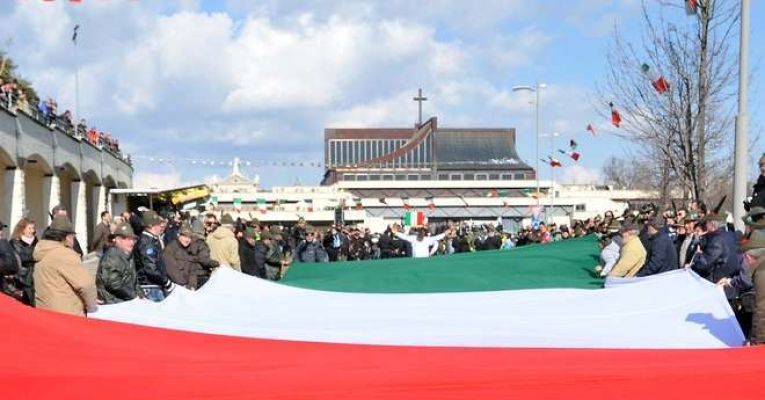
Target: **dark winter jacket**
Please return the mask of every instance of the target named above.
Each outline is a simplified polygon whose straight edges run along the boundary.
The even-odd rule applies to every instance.
[[[157,285],[164,287],[169,285],[169,281],[164,263],[161,257],[162,247],[158,238],[144,231],[140,236],[134,248],[134,259],[139,283],[143,285]]]
[[[495,236],[487,237],[483,242],[481,248],[483,250],[496,250],[500,248],[502,244],[501,239],[498,235],[493,235]]]
[[[244,238],[239,238],[239,252],[241,271],[246,274],[253,276],[258,276],[258,264],[256,259],[255,246],[253,243],[252,245]]]
[[[0,276],[16,274],[19,269],[19,263],[17,259],[14,251],[10,243],[5,239],[0,239]]]
[[[315,263],[326,262],[328,261],[328,257],[327,253],[324,249],[319,243],[315,242],[304,242],[298,249],[296,253],[296,257],[297,261],[307,263]]]
[[[133,259],[132,254],[127,254],[115,247],[109,247],[100,259],[96,276],[96,283],[98,298],[106,304],[112,304],[131,300],[137,297],[139,292],[138,286],[137,275]]]
[[[678,254],[672,240],[669,235],[669,231],[667,227],[663,227],[654,235],[647,239],[648,247],[646,248],[647,252],[647,257],[646,262],[637,274],[638,277],[652,275],[677,269],[678,265]]]
[[[760,175],[757,181],[753,187],[753,191],[751,200],[749,203],[748,208],[759,207],[765,207],[765,176]]]
[[[162,260],[165,266],[168,278],[176,284],[191,289],[197,289],[197,270],[195,258],[188,250],[188,248],[184,248],[176,238],[166,246],[162,253]]]
[[[198,238],[192,241],[188,248],[188,252],[194,257],[196,264],[195,268],[197,277],[197,289],[206,283],[210,276],[213,269],[217,268],[220,264],[216,261],[211,259],[209,246],[204,239]]]
[[[717,283],[721,278],[734,276],[738,270],[738,264],[736,254],[737,247],[735,233],[726,231],[725,228],[721,228],[716,231],[705,234],[705,242],[702,248],[703,253],[695,255],[692,267],[699,275],[713,283]]]
[[[15,278],[16,287],[22,291],[22,302],[29,305],[34,305],[34,282],[33,277],[35,261],[33,255],[34,249],[38,241],[35,237],[31,245],[20,239],[11,239],[9,242],[20,262],[19,268]]]

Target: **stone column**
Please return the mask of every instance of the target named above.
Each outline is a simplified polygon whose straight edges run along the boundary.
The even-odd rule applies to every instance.
[[[114,212],[112,202],[112,197],[110,192],[111,188],[106,188],[106,186],[104,190],[105,192],[105,207],[106,211],[109,211],[112,215],[114,218]]]
[[[9,231],[22,218],[25,207],[25,174],[22,168],[7,168],[5,171],[4,181],[3,202],[8,220],[3,222],[9,226]]]
[[[100,222],[100,216],[103,211],[107,211],[111,212],[110,208],[107,207],[106,186],[102,185],[98,185],[94,187],[96,200],[96,214],[94,220]]]
[[[43,197],[42,202],[44,210],[43,211],[45,215],[47,215],[46,220],[49,225],[50,221],[49,211],[55,206],[61,203],[60,188],[60,181],[58,175],[47,175],[43,177]],[[40,221],[39,224],[43,224],[44,221]]]
[[[72,204],[71,217],[78,239],[83,247],[83,251],[87,247],[88,237],[87,215],[86,196],[86,181],[72,181],[71,186]]]

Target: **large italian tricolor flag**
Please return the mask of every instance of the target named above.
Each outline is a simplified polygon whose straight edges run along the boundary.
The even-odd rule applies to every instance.
[[[356,399],[375,399],[642,398],[760,398],[765,392],[760,382],[765,370],[765,350],[739,347],[743,339],[723,295],[712,285],[685,271],[630,282],[611,282],[607,288],[589,273],[597,253],[594,240],[587,238],[550,245],[419,260],[387,260],[357,263],[295,265],[281,283],[262,281],[222,267],[199,292],[178,289],[162,303],[135,301],[104,307],[86,320],[27,308],[0,297],[0,379],[7,398],[97,398]]]

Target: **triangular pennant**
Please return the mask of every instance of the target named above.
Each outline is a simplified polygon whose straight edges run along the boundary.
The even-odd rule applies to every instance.
[[[616,108],[615,108],[613,103],[611,102],[610,101],[609,106],[611,109],[611,122],[615,127],[619,128],[622,120],[620,114]]]
[[[654,88],[659,94],[663,94],[669,90],[670,86],[668,81],[660,74],[652,71],[650,66],[646,63],[641,64],[641,70],[644,75],[648,78]]]
[[[597,133],[595,128],[591,123],[587,125],[586,130],[586,131],[590,132],[594,137],[595,135],[596,137]]]

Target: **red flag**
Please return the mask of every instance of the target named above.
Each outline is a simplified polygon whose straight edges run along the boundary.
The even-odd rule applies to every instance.
[[[548,160],[542,160],[542,161],[547,163],[552,167],[562,167],[562,163],[558,160],[552,157],[553,156],[548,156]]]
[[[689,15],[695,15],[697,12],[698,4],[698,0],[685,0],[685,5],[686,13]]]
[[[650,81],[655,90],[660,94],[663,94],[669,90],[670,86],[669,82],[660,74],[652,71],[650,67],[646,62],[641,65],[641,70],[647,77]]]
[[[561,154],[565,154],[567,155],[575,161],[575,162],[578,161],[581,156],[581,154],[575,150],[574,150],[567,152],[563,150],[559,149],[559,151]]]
[[[619,128],[622,120],[618,110],[616,110],[613,104],[614,103],[609,103],[609,105],[611,109],[611,121],[614,126],[618,128]]]
[[[590,132],[593,136],[596,136],[597,135],[595,127],[594,127],[591,123],[587,125],[586,130],[586,131]]]
[[[652,85],[659,94],[663,94],[668,91],[670,86],[668,81],[662,76],[659,76],[657,79],[652,81]]]

